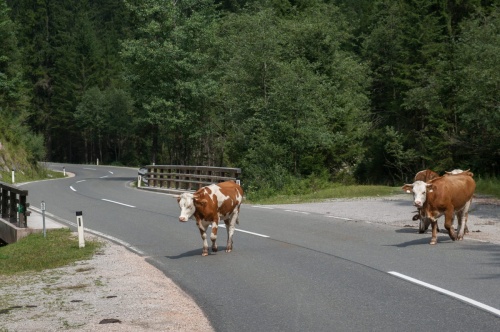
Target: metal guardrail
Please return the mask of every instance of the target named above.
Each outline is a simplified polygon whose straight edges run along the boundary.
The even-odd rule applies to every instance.
[[[241,168],[235,168],[218,167],[196,166],[174,165],[148,165],[140,168],[138,174],[138,187],[145,185],[151,188],[169,189],[183,191],[193,191],[210,184],[231,180],[239,181],[241,174]]]
[[[26,198],[28,195],[28,191],[20,189],[17,187],[0,181],[0,214],[1,218],[20,227],[27,228],[27,217],[31,213],[26,209],[29,207],[29,203],[27,203]],[[19,219],[17,218],[19,213]]]

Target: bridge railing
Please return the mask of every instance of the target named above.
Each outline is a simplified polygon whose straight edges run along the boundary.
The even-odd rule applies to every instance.
[[[156,188],[168,190],[189,191],[194,191],[204,186],[215,183],[231,180],[239,181],[241,174],[241,169],[237,168],[198,166],[174,165],[148,165],[141,168],[139,172],[138,187],[142,184],[146,183],[149,188]]]
[[[16,223],[18,227],[27,228],[27,216],[29,215],[29,211],[27,211],[29,204],[26,199],[28,195],[28,191],[20,189],[17,187],[0,181],[0,214],[1,218],[11,223]],[[19,212],[19,219],[17,218]]]

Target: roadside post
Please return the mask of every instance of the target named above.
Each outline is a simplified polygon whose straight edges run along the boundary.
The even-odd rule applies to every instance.
[[[12,171],[11,175],[12,173],[12,184],[16,183],[15,182],[15,168],[13,168]]]
[[[66,171],[64,166],[63,169],[63,176],[66,177]]]
[[[77,211],[76,214],[78,230],[79,240],[79,248],[84,248],[85,246],[84,233],[83,222],[82,211]]]
[[[46,229],[45,216],[45,212],[46,208],[45,203],[43,200],[41,203],[42,218],[43,226],[43,237],[46,238]]]

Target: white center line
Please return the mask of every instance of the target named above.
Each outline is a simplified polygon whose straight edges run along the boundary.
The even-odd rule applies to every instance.
[[[295,213],[299,213],[308,215],[310,213],[306,212],[293,210],[286,210],[284,211]]]
[[[339,219],[344,220],[346,220],[349,221],[353,219],[343,217],[339,217],[328,215],[326,215],[326,217],[331,218]]]
[[[269,236],[257,233],[252,232],[239,229],[236,229],[235,227],[235,231],[237,231],[253,235],[266,238],[269,238]],[[225,224],[219,224],[218,227],[225,228],[226,228]]]
[[[76,188],[75,190],[73,186],[70,186],[70,188],[71,190],[76,192]]]
[[[487,305],[469,298],[453,292],[447,290],[419,280],[399,273],[397,272],[391,271],[387,273],[406,280],[425,287],[455,298],[470,304],[484,310],[492,313],[500,317],[500,310]]]
[[[134,206],[119,202],[106,199],[102,199],[102,201],[105,201],[110,202],[115,204],[119,204],[120,205],[129,207],[134,208],[136,207]]]

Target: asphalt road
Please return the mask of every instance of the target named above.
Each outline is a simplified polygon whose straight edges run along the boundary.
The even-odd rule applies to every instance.
[[[400,228],[312,211],[296,210],[285,207],[254,206],[246,204],[242,206],[239,225],[234,237],[234,251],[225,254],[226,233],[219,230],[219,253],[201,257],[202,242],[193,220],[183,224],[178,221],[179,208],[174,197],[131,188],[128,184],[137,177],[137,169],[112,167],[53,164],[53,168],[75,173],[73,178],[24,184],[23,188],[29,190],[28,200],[35,208],[43,200],[49,213],[61,221],[71,224],[76,222],[75,211],[82,211],[84,226],[112,238],[145,257],[193,297],[204,311],[217,331],[494,331],[500,329],[500,245],[470,241],[453,242],[443,237],[436,246],[428,245],[429,235],[416,234],[415,229]],[[408,201],[384,201],[377,212],[366,210],[367,214],[380,214],[382,218],[409,219],[411,208]],[[359,201],[355,216],[363,209],[363,201]]]

